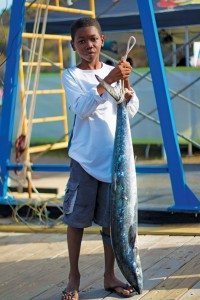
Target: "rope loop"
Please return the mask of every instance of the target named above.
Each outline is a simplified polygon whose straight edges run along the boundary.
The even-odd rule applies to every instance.
[[[131,50],[132,50],[136,43],[136,38],[134,36],[130,36],[127,43],[126,53],[125,54],[124,59],[127,59],[127,57]]]

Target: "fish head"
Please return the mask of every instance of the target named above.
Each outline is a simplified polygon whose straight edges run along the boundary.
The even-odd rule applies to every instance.
[[[123,100],[122,101],[124,94],[123,96],[123,92],[120,88],[120,91],[114,87],[113,87],[107,83],[97,75],[95,75],[95,76],[99,82],[111,96],[115,99],[117,103],[121,103]]]

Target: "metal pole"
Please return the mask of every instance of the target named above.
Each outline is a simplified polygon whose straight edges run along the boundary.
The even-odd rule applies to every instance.
[[[186,66],[188,67],[190,64],[189,49],[189,30],[187,25],[185,28],[185,45],[186,43],[185,50],[185,56]]]
[[[186,184],[178,141],[176,133],[176,129],[174,119],[171,103],[167,81],[165,73],[163,60],[159,40],[153,7],[152,0],[142,0],[144,1],[137,0],[144,36],[153,83],[154,89],[158,110],[160,120],[163,139],[166,152],[171,182],[175,204],[172,210],[186,211],[190,210],[195,211],[200,209],[200,202],[194,194]]]
[[[11,200],[7,194],[7,185],[8,177],[7,162],[10,158],[12,146],[12,139],[14,123],[14,116],[17,93],[18,74],[21,44],[22,40],[22,33],[24,20],[25,8],[25,0],[13,1],[11,10],[10,23],[10,27],[8,40],[6,57],[7,57],[5,73],[4,80],[4,90],[2,110],[2,115],[0,127],[0,139],[1,143],[0,150],[0,203]]]

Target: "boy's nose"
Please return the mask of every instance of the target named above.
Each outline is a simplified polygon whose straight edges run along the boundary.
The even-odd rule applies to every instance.
[[[86,43],[87,48],[92,48],[93,47],[93,43],[91,41],[87,41],[87,45]]]

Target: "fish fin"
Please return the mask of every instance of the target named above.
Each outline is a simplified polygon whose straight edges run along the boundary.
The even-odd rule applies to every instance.
[[[134,232],[134,228],[132,224],[129,229],[129,244],[131,248],[134,248],[135,246],[136,237],[136,233]]]

